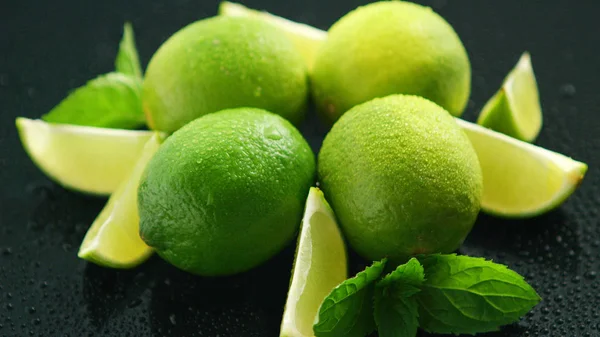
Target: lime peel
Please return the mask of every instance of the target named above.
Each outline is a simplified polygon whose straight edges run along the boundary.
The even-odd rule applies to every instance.
[[[49,123],[43,121],[24,118],[16,118],[16,125],[24,148],[36,166],[52,179],[64,187],[87,193],[102,195],[107,195],[113,192],[127,175],[135,163],[145,144],[157,132],[113,129]]]
[[[307,200],[303,219],[298,241],[296,254],[290,287],[287,298],[281,328],[280,337],[310,337],[314,336],[312,328],[322,300],[339,284],[347,278],[347,260],[345,247],[342,235],[337,225],[333,211],[325,199],[322,191],[314,187],[310,189]]]
[[[466,121],[456,119],[471,141],[478,155],[484,178],[484,190],[482,202],[482,210],[495,215],[514,218],[523,218],[535,216],[549,211],[559,206],[573,193],[580,184],[588,168],[586,164],[552,151],[530,144]]]
[[[121,183],[119,187],[111,197],[88,231],[81,245],[78,255],[81,258],[102,266],[117,268],[131,268],[137,266],[148,258],[153,250],[145,244],[139,235],[139,219],[137,207],[137,189],[142,174],[147,164],[159,147],[163,137],[156,133],[147,141],[142,152],[128,178]]]
[[[485,105],[477,121],[478,124],[492,129],[523,141],[531,142],[535,140],[540,131],[542,124],[542,112],[539,99],[539,95],[535,76],[532,68],[530,54],[526,51],[521,57],[514,69],[507,75],[500,89]]]

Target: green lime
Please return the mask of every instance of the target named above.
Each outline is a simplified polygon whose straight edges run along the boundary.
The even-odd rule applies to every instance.
[[[470,92],[470,83],[471,73],[469,60],[464,47],[454,30],[444,19],[429,8],[403,1],[383,1],[363,6],[347,14],[332,26],[327,39],[317,53],[311,80],[314,98],[319,109],[329,121],[335,121],[346,111],[356,105],[372,99],[398,93],[422,96],[438,104],[455,116],[460,116],[465,108]]]
[[[137,204],[137,191],[140,178],[147,164],[159,147],[163,137],[157,134],[148,140],[133,169],[128,176],[111,196],[106,205],[89,229],[80,247],[78,255],[81,258],[102,266],[117,268],[133,268],[147,259],[152,254],[152,249],[143,242],[139,235],[139,220]]]
[[[539,95],[535,76],[532,67],[529,53],[525,52],[521,57],[518,63],[505,79],[500,90],[486,103],[478,119],[477,123],[481,125],[524,141],[531,142],[536,138],[540,131],[542,124],[542,112],[539,99]]]
[[[255,17],[266,22],[273,24],[282,29],[295,45],[299,52],[304,58],[309,70],[311,69],[318,49],[327,36],[327,32],[308,25],[292,21],[269,13],[264,11],[260,11],[248,8],[240,4],[224,1],[219,4],[219,14],[227,16]]]
[[[44,173],[64,187],[87,193],[105,195],[113,193],[127,176],[135,164],[143,149],[145,144],[156,132],[111,129],[83,126],[47,123],[43,121],[24,118],[16,118],[16,124],[22,144],[32,160]]]
[[[348,241],[355,250],[368,259],[377,260],[386,257],[401,261],[415,254],[453,251],[459,247],[470,231],[478,214],[482,192],[482,174],[476,154],[467,137],[448,112],[432,102],[417,96],[393,95],[356,106],[339,119],[326,137],[319,155],[318,166],[319,178]]]
[[[245,271],[262,263],[282,249],[293,237],[301,221],[304,202],[315,176],[315,160],[311,149],[300,133],[285,119],[263,110],[250,108],[238,108],[206,115],[190,123],[176,132],[165,141],[148,165],[139,187],[140,234],[143,240],[167,261],[184,270],[201,275],[226,275]]]
[[[333,289],[347,278],[347,258],[344,242],[333,212],[319,188],[312,187],[307,199],[300,233],[298,239],[295,261],[280,332],[280,337],[314,337],[313,325],[322,301]]]
[[[482,201],[482,210],[495,215],[514,218],[521,218],[535,216],[551,210],[563,203],[576,189],[580,184],[588,168],[586,164],[572,159],[563,155],[507,136],[472,123],[457,119],[457,121],[471,140],[480,161],[483,175],[484,191]]]
[[[305,62],[287,36],[274,25],[256,18],[220,16],[192,23],[176,33],[163,44],[151,59],[146,74],[143,87],[143,106],[149,126],[153,129],[172,132],[200,116],[227,108],[248,107],[262,108],[274,112],[295,123],[299,123],[303,118],[308,94],[307,73]]]

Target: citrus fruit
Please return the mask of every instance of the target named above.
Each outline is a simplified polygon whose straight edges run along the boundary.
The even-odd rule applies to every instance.
[[[129,175],[119,186],[109,199],[106,205],[89,229],[80,247],[78,255],[81,258],[102,266],[117,268],[133,268],[147,259],[152,254],[152,249],[143,242],[139,235],[139,220],[137,202],[137,190],[140,178],[147,164],[161,144],[163,138],[156,133],[145,145],[135,165]]]
[[[47,123],[40,120],[33,120],[25,118],[16,118],[16,124],[22,144],[24,148],[34,163],[49,177],[64,187],[87,193],[105,195],[114,192],[133,167],[145,144],[156,132],[111,129],[72,125]]]
[[[555,152],[515,139],[472,123],[457,119],[458,123],[469,137],[479,158],[483,175],[484,191],[482,201],[482,210],[488,213],[506,217],[515,217],[519,218],[535,216],[553,209],[563,203],[578,187],[587,171],[587,165]]]
[[[539,95],[535,76],[531,64],[530,55],[526,52],[521,57],[515,68],[511,71],[505,79],[500,89],[485,105],[477,121],[478,124],[527,142],[532,142],[538,135],[542,125],[542,112],[539,99]]]
[[[248,8],[240,4],[224,1],[219,5],[219,14],[227,16],[255,17],[266,22],[276,25],[279,28],[289,37],[303,57],[310,71],[317,51],[321,44],[327,38],[327,32],[308,25],[292,21],[269,13],[264,11],[260,11]]]
[[[348,242],[361,255],[374,261],[388,256],[394,261],[405,261],[410,255],[453,251],[459,247],[470,231],[479,211],[482,192],[482,175],[476,154],[467,137],[445,110],[430,101],[416,96],[392,95],[359,105],[350,110],[337,121],[323,142],[318,161],[319,181],[330,202]]]
[[[318,108],[328,121],[335,121],[347,110],[356,105],[377,97],[381,97],[396,93],[422,96],[438,104],[455,116],[460,116],[467,103],[470,92],[470,80],[471,74],[468,56],[459,38],[451,26],[441,17],[429,8],[408,2],[398,1],[386,1],[371,4],[361,7],[347,14],[331,27],[327,38],[317,53],[311,80],[313,94]]]
[[[308,93],[306,65],[291,41],[276,26],[255,18],[219,16],[193,23],[176,33],[161,46],[152,58],[149,64],[143,86],[143,105],[149,126],[153,129],[172,132],[200,116],[227,108],[246,107],[262,108],[274,112],[295,123],[300,122],[303,118]]]
[[[315,160],[311,149],[300,133],[285,119],[260,109],[238,108],[206,115],[186,125],[166,140],[148,165],[139,187],[140,234],[143,240],[157,251],[160,256],[177,267],[196,274],[211,276],[233,274],[247,270],[262,263],[282,249],[294,235],[301,221],[304,202],[315,176]]]
[[[312,187],[309,192],[306,204],[297,246],[295,261],[280,332],[280,337],[314,337],[313,325],[322,301],[335,287],[347,278],[347,260],[345,246],[333,212],[319,188]]]

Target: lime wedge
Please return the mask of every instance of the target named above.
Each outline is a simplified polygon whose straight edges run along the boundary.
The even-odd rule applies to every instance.
[[[159,147],[162,141],[162,135],[156,134],[148,140],[139,156],[135,165],[129,175],[111,196],[106,205],[89,229],[80,247],[78,255],[81,258],[102,266],[117,268],[132,268],[146,260],[153,251],[143,242],[139,235],[139,220],[137,204],[137,189],[142,174],[147,164]]]
[[[531,142],[537,137],[542,125],[542,112],[539,100],[539,95],[536,80],[532,67],[529,53],[525,52],[521,57],[515,68],[511,71],[505,79],[501,88],[485,105],[478,119],[477,123],[481,125],[524,141]]]
[[[313,62],[317,51],[321,44],[327,38],[327,32],[308,25],[295,22],[269,13],[248,8],[240,4],[223,1],[219,7],[219,15],[234,16],[255,17],[271,23],[277,26],[285,32],[294,44],[305,60],[309,69],[312,69]]]
[[[84,192],[95,194],[106,195],[112,193],[131,170],[140,154],[145,144],[156,132],[112,129],[49,123],[39,120],[33,120],[25,118],[16,118],[16,124],[23,146],[34,163],[48,176],[65,187]]]
[[[298,241],[296,254],[290,287],[287,298],[280,333],[280,337],[314,337],[313,326],[320,305],[324,298],[339,284],[347,278],[347,260],[344,242],[333,212],[319,189],[312,187],[310,191],[306,202],[306,206]]]
[[[565,201],[575,190],[581,182],[587,170],[587,165],[560,154],[507,136],[472,123],[457,119],[458,124],[462,127],[470,139],[477,153],[483,173],[484,190],[482,204],[482,210],[492,214],[507,217],[528,217],[538,215],[553,209]]]

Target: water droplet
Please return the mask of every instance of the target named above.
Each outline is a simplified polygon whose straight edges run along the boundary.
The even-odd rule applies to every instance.
[[[262,94],[262,87],[259,87],[255,88],[255,89],[253,93],[255,97],[260,97]]]
[[[12,248],[8,247],[3,250],[3,255],[6,256],[11,255],[13,251],[12,252]]]
[[[175,314],[171,314],[170,316],[169,314],[169,319],[172,325],[176,325],[176,318]]]
[[[591,279],[595,279],[597,275],[596,271],[589,271],[589,272],[585,274],[586,278]]]
[[[36,308],[34,307],[30,307],[29,306],[28,311],[30,314],[34,314],[36,312]]]
[[[561,96],[565,98],[570,98],[574,97],[576,93],[576,89],[574,85],[569,83],[566,83],[561,86],[559,91],[560,91]]]
[[[269,125],[271,126],[267,126],[264,130],[263,133],[266,138],[273,140],[280,140],[282,137],[281,133],[277,127],[272,125]]]

